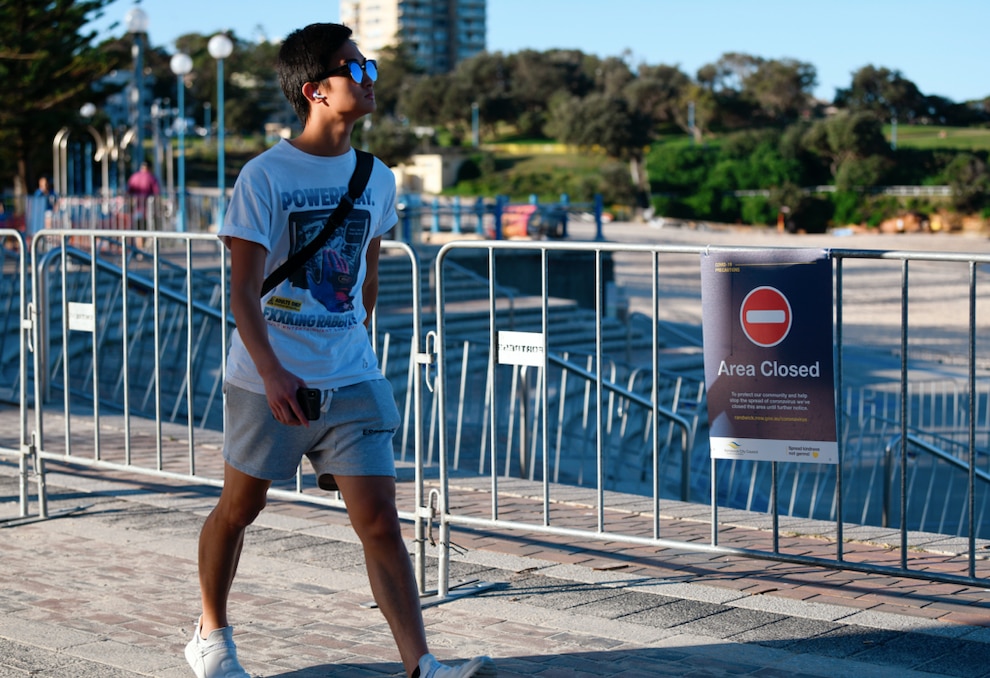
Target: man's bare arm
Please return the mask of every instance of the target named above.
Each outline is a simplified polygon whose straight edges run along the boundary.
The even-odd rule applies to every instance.
[[[308,426],[308,422],[296,398],[297,389],[305,386],[303,380],[285,369],[272,347],[268,337],[268,329],[259,300],[264,277],[264,269],[267,253],[264,247],[256,243],[238,238],[230,238],[231,265],[231,310],[234,316],[239,334],[264,383],[267,399],[273,414],[278,421],[288,425],[302,424]]]
[[[379,287],[379,263],[381,238],[380,236],[370,241],[366,257],[366,276],[363,284],[362,291],[363,304],[367,315],[365,321],[365,326],[370,326],[371,317],[377,302]]]

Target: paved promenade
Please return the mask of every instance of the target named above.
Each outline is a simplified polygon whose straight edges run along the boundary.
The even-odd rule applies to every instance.
[[[434,653],[451,662],[483,652],[497,658],[501,676],[587,677],[856,676],[989,676],[990,668],[990,594],[988,590],[716,556],[594,543],[572,543],[531,534],[498,535],[455,529],[452,541],[464,550],[453,562],[453,579],[494,585],[483,592],[424,609]],[[191,676],[181,654],[198,608],[195,555],[199,525],[216,500],[217,489],[49,464],[50,520],[18,520],[16,465],[0,460],[3,585],[0,590],[0,676],[90,677]],[[252,675],[288,678],[401,676],[401,666],[381,614],[372,608],[361,553],[342,510],[274,500],[250,533],[232,599],[232,617],[243,662]],[[459,491],[459,501],[487,505],[486,493]],[[400,493],[408,496],[410,483],[400,483]]]

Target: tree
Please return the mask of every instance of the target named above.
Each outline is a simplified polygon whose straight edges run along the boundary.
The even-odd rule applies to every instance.
[[[459,64],[454,72],[447,75],[445,79],[447,85],[439,112],[439,123],[448,126],[457,138],[463,138],[466,134],[471,118],[473,105],[477,104],[480,124],[489,128],[489,132],[493,133],[496,122],[515,119],[517,110],[509,89],[509,69],[506,57],[500,53],[489,53],[483,52]]]
[[[952,192],[952,203],[955,208],[964,212],[975,212],[987,205],[987,194],[990,189],[990,172],[985,161],[972,153],[963,153],[954,158],[945,171],[945,175]]]
[[[642,107],[644,91],[637,86],[637,78],[624,60],[613,57],[602,60],[592,57],[587,59],[585,68],[594,75],[595,91],[581,98],[560,92],[552,99],[550,117],[547,129],[550,135],[564,142],[587,148],[601,147],[610,158],[629,162],[631,181],[637,194],[637,208],[649,207],[649,180],[646,169],[645,156],[651,143],[656,137],[655,107]]]
[[[742,53],[729,52],[723,54],[716,63],[701,67],[705,74],[705,78],[709,81],[714,92],[733,92],[738,93],[743,90],[747,79],[756,72],[762,62],[761,58]]]
[[[800,165],[795,159],[785,157],[781,150],[782,132],[774,129],[750,130],[735,133],[726,137],[721,146],[720,156],[732,162],[733,168],[731,183],[721,187],[724,191],[766,189],[790,183],[798,183],[801,178]]]
[[[852,113],[868,112],[880,120],[887,120],[895,114],[901,121],[911,121],[926,114],[926,107],[924,98],[914,83],[903,76],[900,71],[869,65],[863,67],[854,73],[850,88],[837,90],[835,101],[837,106],[848,109]]]
[[[718,116],[718,102],[715,95],[709,87],[699,84],[692,83],[687,88],[675,111],[675,117],[680,127],[694,136],[694,141],[700,143],[705,135],[711,131]],[[693,113],[693,120],[690,114]]]
[[[595,91],[601,92],[607,97],[624,97],[625,90],[636,78],[625,61],[617,57],[611,57],[600,60],[595,57],[591,57],[587,67],[594,68]]]
[[[562,94],[556,96],[551,104],[550,122],[548,129],[551,135],[566,143],[588,148],[601,147],[609,157],[629,162],[632,181],[639,193],[639,207],[648,206],[648,181],[644,160],[646,150],[654,138],[652,118],[645,112],[632,109],[624,98],[611,97],[603,93],[595,93],[580,99]]]
[[[111,0],[8,0],[0,4],[0,81],[5,85],[0,90],[0,171],[5,182],[13,178],[15,194],[23,195],[32,181],[45,171],[51,159],[50,150],[52,141],[59,129],[76,121],[80,107],[88,101],[99,103],[103,99],[93,89],[93,83],[124,63],[114,51],[105,52],[95,45],[96,31],[82,31],[87,24],[100,16]]]
[[[446,74],[435,74],[418,77],[413,85],[401,94],[398,106],[405,116],[417,124],[426,125],[440,125],[443,121],[444,100],[446,93],[450,87],[450,76]]]
[[[817,73],[813,65],[790,59],[760,61],[754,70],[743,78],[743,96],[755,102],[768,122],[783,124],[796,120],[803,111],[807,109],[812,98],[811,93],[817,81]]]
[[[716,63],[703,65],[697,72],[697,81],[708,95],[707,99],[711,104],[708,110],[710,117],[707,126],[716,131],[737,130],[750,126],[758,110],[756,104],[742,95],[746,78],[755,72],[761,60],[757,57],[738,53],[725,53]]]
[[[639,68],[637,78],[627,86],[625,92],[630,104],[634,109],[648,112],[657,124],[680,124],[683,120],[683,130],[691,131],[686,121],[687,115],[682,113],[685,97],[691,86],[690,78],[675,66],[662,65],[652,66],[644,65]]]
[[[826,120],[815,122],[804,135],[803,142],[806,148],[826,161],[830,173],[836,181],[842,180],[841,190],[873,184],[879,180],[885,170],[889,149],[879,120],[868,112],[838,114]],[[873,156],[877,159],[864,162]],[[848,165],[844,170],[842,165]]]
[[[594,83],[584,70],[584,54],[575,50],[551,50],[543,53],[532,50],[524,50],[508,57],[510,92],[519,113],[516,122],[518,133],[528,137],[540,137],[547,120],[549,100],[558,91],[577,96],[583,96],[592,91]]]
[[[274,68],[278,45],[274,43],[248,43],[230,34],[234,47],[231,55],[224,60],[225,127],[239,133],[260,133],[267,121],[280,110],[289,111],[288,105],[281,91]],[[208,53],[208,41],[213,37],[191,32],[176,39],[176,48],[192,57],[194,67],[186,79],[190,101],[217,102],[218,89],[216,60]],[[167,92],[175,92],[175,78],[168,65],[169,55],[165,55],[158,63],[152,61],[152,71],[158,82],[167,84]]]
[[[396,46],[389,46],[382,49],[378,58],[379,78],[375,85],[376,107],[375,118],[384,117],[393,117],[400,118],[407,115],[402,109],[403,99],[415,88],[416,84],[425,74],[425,69],[418,65],[406,43],[400,43]]]
[[[274,68],[280,44],[271,42],[252,42],[241,39],[231,34],[235,50],[228,59],[229,67],[225,65],[225,73],[229,75],[225,84],[225,92],[230,91],[230,97],[225,97],[225,105],[230,113],[228,117],[230,128],[236,132],[248,134],[257,134],[263,132],[265,123],[271,120],[280,109],[287,111],[291,109],[283,94]],[[174,77],[169,71],[163,78],[174,89]]]
[[[382,117],[373,124],[368,126],[358,125],[355,132],[360,132],[363,142],[366,142],[369,150],[390,167],[395,167],[407,161],[416,150],[419,141],[411,129],[407,126],[397,123],[394,118]]]

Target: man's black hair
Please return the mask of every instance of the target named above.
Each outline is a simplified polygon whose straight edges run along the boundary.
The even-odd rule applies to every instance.
[[[308,82],[316,82],[318,77],[333,67],[332,59],[351,37],[352,31],[348,26],[332,23],[316,23],[294,31],[287,36],[280,47],[276,67],[281,88],[284,94],[304,126],[308,120],[310,108],[309,102],[302,92],[302,87]]]

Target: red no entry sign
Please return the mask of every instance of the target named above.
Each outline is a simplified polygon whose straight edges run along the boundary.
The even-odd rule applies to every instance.
[[[775,288],[768,286],[761,286],[752,290],[743,301],[740,311],[740,323],[745,334],[754,344],[764,347],[771,347],[780,343],[787,335],[792,325],[792,316],[790,304],[784,294]]]

